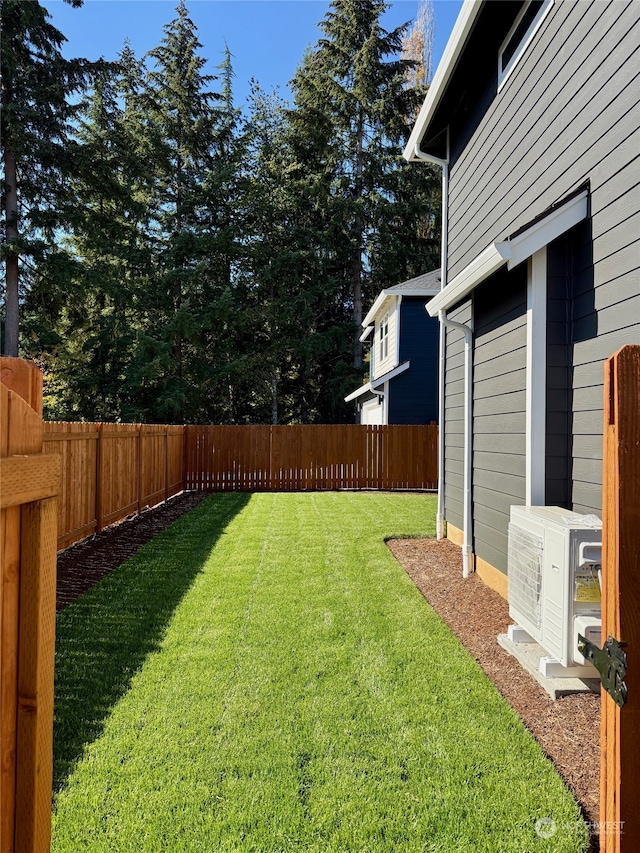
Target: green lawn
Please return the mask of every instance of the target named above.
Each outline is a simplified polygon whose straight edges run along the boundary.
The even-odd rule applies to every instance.
[[[579,851],[587,848],[587,832],[576,805],[541,750],[466,651],[427,604],[383,544],[385,535],[433,535],[435,499],[428,495],[314,494],[215,495],[171,526],[102,583],[60,614],[58,624],[55,743],[54,853],[231,851],[361,853]],[[535,833],[536,820],[555,819],[557,832],[548,840]]]

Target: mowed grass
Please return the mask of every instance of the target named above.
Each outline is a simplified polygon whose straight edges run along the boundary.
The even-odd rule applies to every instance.
[[[587,849],[587,831],[574,801],[536,743],[462,646],[424,600],[383,543],[391,535],[432,535],[435,506],[432,495],[316,494],[215,495],[166,530],[97,587],[59,615],[58,631],[55,744],[57,793],[54,806],[53,853],[236,851],[358,853],[580,851]],[[539,819],[555,820],[556,834],[544,839],[534,828]]]

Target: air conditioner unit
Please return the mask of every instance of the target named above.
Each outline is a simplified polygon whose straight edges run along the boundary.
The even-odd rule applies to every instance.
[[[547,676],[578,675],[584,678],[598,677],[596,669],[579,654],[577,647],[578,632],[590,639],[599,636],[600,620],[601,546],[601,521],[594,516],[586,516],[557,507],[532,507],[512,506],[508,534],[508,596],[510,617],[551,657],[541,659],[541,671]]]

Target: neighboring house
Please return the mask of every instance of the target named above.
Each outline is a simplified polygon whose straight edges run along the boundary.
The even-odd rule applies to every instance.
[[[363,424],[427,424],[438,419],[438,350],[439,324],[425,310],[426,302],[440,292],[440,270],[436,270],[384,290],[380,293],[362,323],[364,330],[361,341],[370,340],[370,381],[344,399],[348,402],[355,401],[358,421]]]
[[[443,290],[427,307],[447,325],[444,364],[445,397],[438,523],[446,522],[447,536],[462,546],[465,568],[475,569],[487,583],[507,595],[507,531],[511,505],[556,505],[585,514],[601,514],[604,361],[625,343],[640,344],[640,3],[632,1],[546,0],[539,2],[465,2],[404,153],[407,160],[439,163],[443,168]]]

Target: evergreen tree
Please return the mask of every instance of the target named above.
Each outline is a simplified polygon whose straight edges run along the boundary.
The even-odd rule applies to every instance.
[[[336,297],[333,327],[335,342],[341,346],[346,311],[349,315],[353,372],[348,367],[345,349],[333,363],[332,418],[348,416],[340,400],[361,374],[362,346],[359,341],[364,304],[370,304],[380,289],[436,267],[438,248],[434,214],[437,203],[437,183],[421,170],[419,176],[405,168],[400,155],[409,133],[413,111],[425,91],[407,86],[407,73],[414,61],[399,58],[406,26],[387,33],[380,22],[387,5],[381,0],[334,0],[321,26],[325,34],[314,51],[307,54],[293,81],[295,108],[289,115],[292,135],[299,140],[296,154],[300,171],[306,171],[306,184],[315,186],[314,203],[324,209],[324,249],[320,248],[324,281],[332,283]]]
[[[49,14],[38,1],[3,0],[0,6],[1,68],[2,91],[1,98],[0,146],[4,168],[2,258],[5,269],[5,355],[18,355],[20,276],[29,271],[30,258],[39,262],[52,244],[55,230],[60,224],[59,211],[64,208],[65,176],[73,164],[66,147],[70,122],[76,110],[68,96],[83,89],[98,65],[82,60],[65,60],[60,51],[65,37],[48,22]],[[82,6],[82,0],[67,0],[74,7]],[[28,283],[28,274],[21,286],[24,292]]]
[[[201,240],[200,217],[204,203],[204,178],[211,165],[215,135],[216,119],[212,103],[220,97],[209,88],[215,77],[203,74],[205,59],[199,55],[201,45],[197,38],[195,26],[189,17],[185,2],[181,0],[177,8],[177,17],[166,26],[162,43],[147,55],[155,62],[148,79],[149,110],[148,118],[156,130],[157,145],[154,155],[157,179],[153,213],[157,231],[158,278],[147,305],[148,341],[153,350],[144,356],[153,355],[153,374],[141,363],[149,397],[153,395],[157,401],[153,409],[169,421],[182,421],[190,415],[188,364],[194,364],[193,346],[198,336],[199,319],[192,308],[201,286],[198,266],[206,250],[206,242]]]

